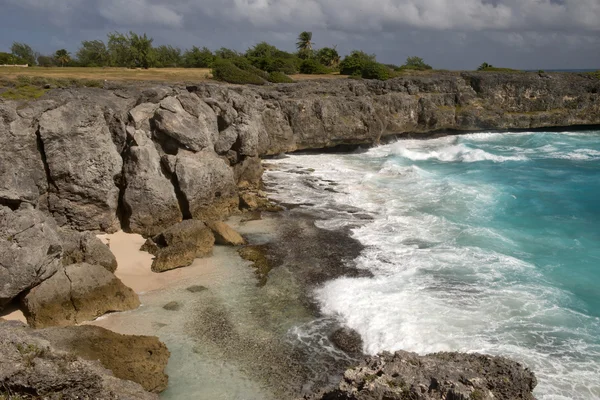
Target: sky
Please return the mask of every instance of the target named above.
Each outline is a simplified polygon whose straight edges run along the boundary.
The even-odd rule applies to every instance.
[[[155,45],[170,44],[184,49],[194,46],[214,48],[226,47],[242,51],[261,41],[266,41],[284,50],[293,51],[298,33],[312,30],[315,48],[336,46],[342,56],[357,48],[376,55],[379,62],[402,64],[408,56],[421,56],[436,69],[474,69],[484,61],[496,66],[523,69],[600,69],[600,0],[0,0],[0,51],[8,51],[13,41],[29,43],[39,53],[50,54],[62,47],[75,53],[82,40],[106,39],[106,34],[111,31],[145,33],[154,38]]]

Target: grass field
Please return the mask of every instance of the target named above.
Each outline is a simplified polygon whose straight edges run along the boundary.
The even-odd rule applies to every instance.
[[[68,67],[62,68],[58,67],[54,68],[32,67],[28,68],[10,67],[0,67],[0,79],[4,78],[10,80],[16,79],[20,76],[39,77],[58,79],[83,79],[103,81],[148,81],[171,82],[194,82],[210,80],[212,76],[209,68],[161,68],[147,69],[107,68],[96,68],[88,67],[84,68]],[[295,80],[327,79],[346,78],[338,74],[322,75],[305,75],[300,74],[290,76]]]

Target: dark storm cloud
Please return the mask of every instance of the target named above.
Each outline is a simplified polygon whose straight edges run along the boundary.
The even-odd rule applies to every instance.
[[[318,46],[337,44],[344,53],[358,47],[377,54],[382,61],[398,62],[412,54],[424,55],[435,66],[450,68],[468,68],[483,60],[520,68],[555,67],[592,67],[600,65],[600,0],[207,0],[0,0],[3,12],[0,16],[0,23],[19,18],[26,27],[25,17],[38,22],[37,29],[3,31],[0,46],[7,47],[14,40],[30,40],[44,51],[62,41],[74,50],[81,39],[102,38],[108,30],[145,31],[155,37],[157,43],[172,43],[184,47],[195,45],[214,47],[226,46],[242,50],[260,40],[266,40],[291,51],[297,32],[312,29]]]

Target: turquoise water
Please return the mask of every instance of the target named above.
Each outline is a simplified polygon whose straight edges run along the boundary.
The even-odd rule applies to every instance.
[[[350,225],[354,236],[368,247],[357,261],[358,265],[373,272],[373,278],[343,278],[328,283],[315,292],[325,314],[336,317],[362,334],[366,353],[403,349],[423,353],[452,350],[504,355],[522,362],[535,371],[539,381],[535,394],[542,399],[600,399],[600,173],[600,132],[537,133],[481,133],[423,141],[405,140],[359,153],[343,155],[295,155],[277,162],[283,166],[308,169],[310,176],[287,174],[285,183],[275,196],[283,200],[309,204],[307,208],[330,211],[318,224],[327,229]],[[354,206],[371,215],[373,219],[358,221],[341,207]],[[335,180],[335,191],[323,191],[321,186]],[[270,174],[283,183],[285,171]]]

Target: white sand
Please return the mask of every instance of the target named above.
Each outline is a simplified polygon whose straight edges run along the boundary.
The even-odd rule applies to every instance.
[[[152,254],[139,250],[146,240],[141,235],[125,233],[121,231],[114,234],[104,235],[97,236],[108,245],[118,261],[118,267],[114,274],[126,285],[131,288],[137,293],[143,293],[169,287],[190,279],[202,276],[208,277],[214,273],[214,263],[212,257],[204,259],[196,259],[191,266],[185,268],[181,268],[161,273],[155,273],[151,271],[151,266],[153,258]]]

